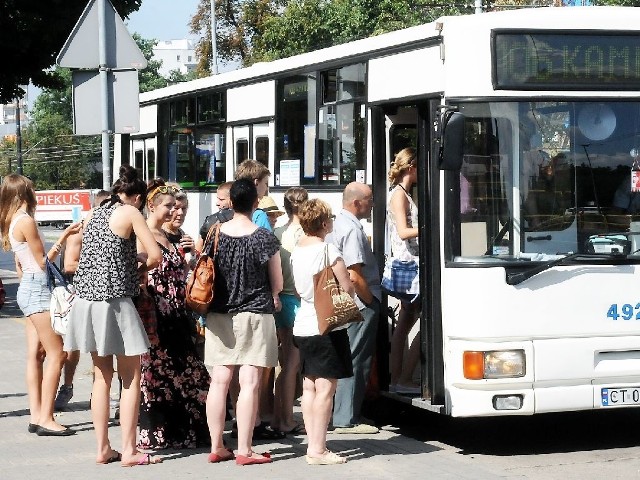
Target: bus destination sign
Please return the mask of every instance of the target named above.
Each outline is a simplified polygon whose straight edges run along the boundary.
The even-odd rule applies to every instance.
[[[578,90],[625,90],[640,89],[640,36],[636,34],[617,33],[613,34],[590,34],[523,31],[494,31],[492,36],[493,56],[493,83],[495,89],[540,90],[573,89]]]

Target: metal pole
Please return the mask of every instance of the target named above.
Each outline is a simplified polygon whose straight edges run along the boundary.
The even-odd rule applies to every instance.
[[[475,14],[479,14],[483,13],[482,0],[475,0]]]
[[[217,50],[217,40],[216,36],[217,32],[216,24],[215,7],[215,0],[210,0],[211,22],[212,53],[211,70],[212,75],[218,75]]]
[[[17,173],[21,175],[23,174],[22,147],[21,129],[20,114],[21,116],[20,107],[20,99],[17,97],[15,105],[15,112],[16,134],[16,142],[17,164]]]
[[[109,97],[107,55],[106,18],[106,0],[98,0],[99,40],[99,72],[101,88],[102,140],[102,158],[103,180],[103,189],[107,191],[111,190],[111,174],[109,144],[110,131],[109,118]]]

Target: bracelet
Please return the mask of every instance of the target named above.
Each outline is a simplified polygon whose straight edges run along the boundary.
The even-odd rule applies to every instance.
[[[62,246],[58,243],[54,243],[52,247],[52,249],[59,253],[61,252]]]

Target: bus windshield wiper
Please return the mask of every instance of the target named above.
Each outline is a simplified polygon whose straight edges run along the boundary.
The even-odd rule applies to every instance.
[[[601,260],[608,260],[612,258],[620,259],[628,256],[618,252],[611,252],[613,253],[599,254],[572,253],[563,257],[545,262],[537,266],[520,273],[507,273],[506,282],[509,285],[517,285],[540,273],[556,266],[564,264],[568,261],[581,258],[588,261],[596,259]]]

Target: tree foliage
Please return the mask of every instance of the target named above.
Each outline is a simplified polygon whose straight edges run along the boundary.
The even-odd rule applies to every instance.
[[[259,61],[266,61],[286,57],[431,21],[442,15],[458,14],[462,11],[471,11],[471,7],[460,7],[445,2],[439,6],[434,4],[433,0],[221,0],[216,2],[218,56],[224,61],[239,61],[244,67]],[[195,54],[199,60],[198,71],[200,75],[208,75],[211,58],[210,17],[210,0],[202,0],[191,22],[192,33],[202,35]]]
[[[24,91],[19,85],[27,85],[30,81],[38,87],[49,88],[63,85],[57,73],[47,70],[54,65],[58,54],[87,4],[86,0],[3,0],[0,4],[0,56],[5,66],[0,73],[0,102],[7,103],[24,95]],[[142,0],[110,0],[122,18],[139,9]]]
[[[34,180],[38,189],[98,188],[102,186],[101,168],[102,154],[100,136],[73,136],[72,99],[72,78],[71,69],[56,67],[50,72],[59,79],[60,84],[59,88],[45,88],[36,99],[32,111],[32,122],[23,131],[22,137],[23,167],[24,173]],[[139,86],[141,92],[148,91],[168,85],[169,80],[162,77],[159,72],[161,61],[153,60],[153,47],[157,41],[144,39],[134,32],[133,37],[147,61],[147,67],[139,72]],[[0,142],[0,174],[4,175],[10,171],[9,164],[15,169],[17,162],[16,143],[14,137]],[[189,77],[174,74],[171,78],[172,83],[185,80]]]

